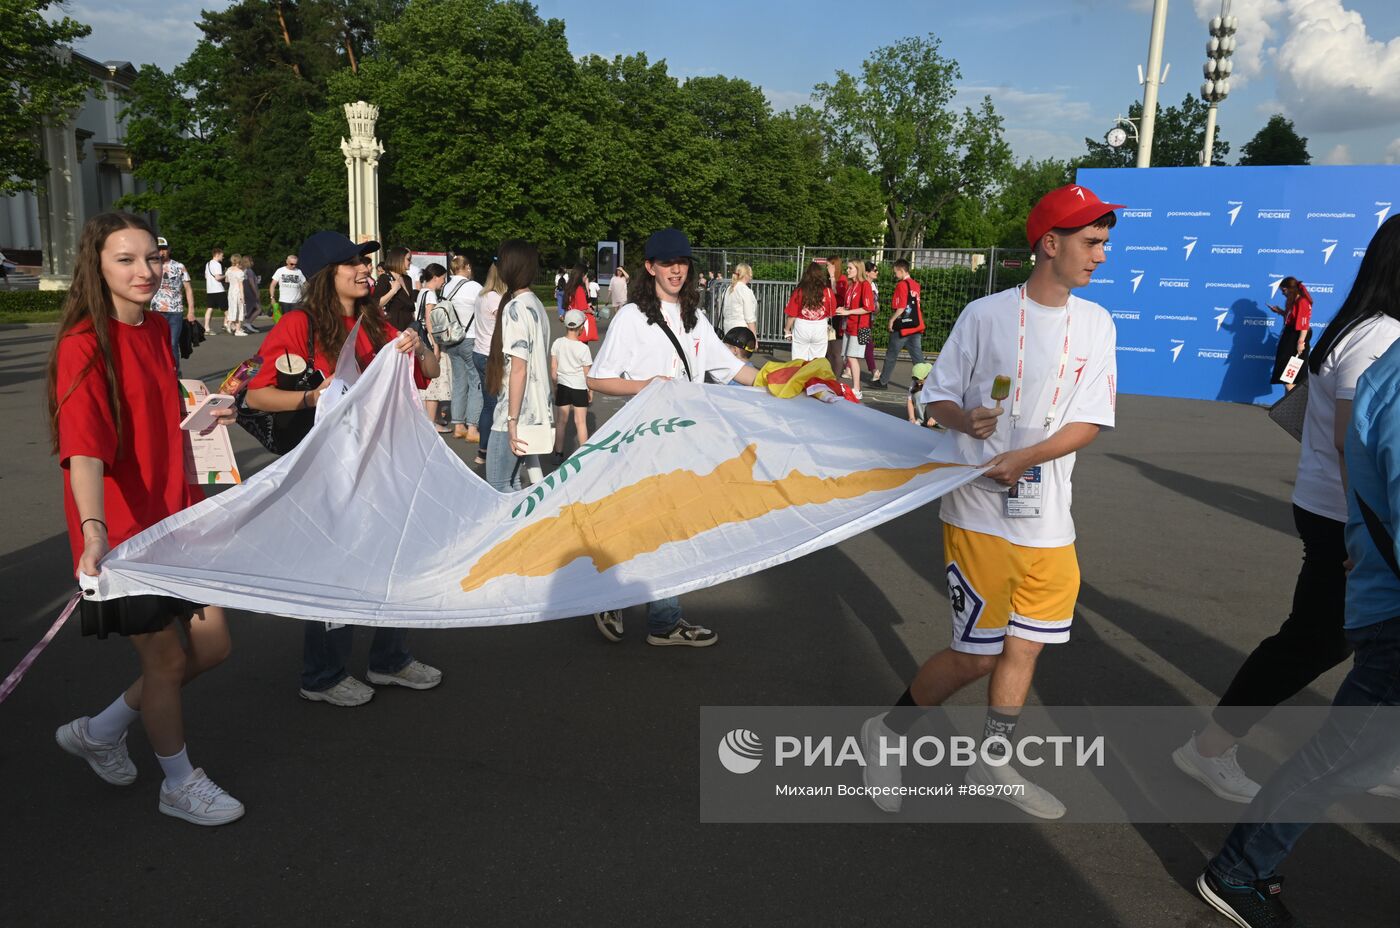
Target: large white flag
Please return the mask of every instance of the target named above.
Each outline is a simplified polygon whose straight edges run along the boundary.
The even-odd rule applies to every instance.
[[[845,402],[828,405],[807,398],[779,399],[759,389],[674,382],[654,382],[631,400],[557,470],[533,488],[505,495],[495,492],[460,461],[426,420],[410,378],[410,359],[388,346],[319,419],[300,446],[245,482],[165,520],[111,551],[93,588],[99,600],[147,592],[264,613],[353,624],[437,627],[518,623],[579,615],[637,604],[734,579],[818,550],[907,512],[973,479],[982,469],[960,462],[954,442],[905,421]]]

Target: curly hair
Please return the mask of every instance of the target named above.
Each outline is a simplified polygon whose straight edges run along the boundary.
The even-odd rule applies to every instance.
[[[340,300],[335,288],[335,276],[338,266],[333,264],[320,270],[308,280],[300,308],[309,315],[315,342],[331,365],[335,365],[349,333],[343,324]],[[371,294],[356,300],[355,311],[360,320],[362,329],[368,336],[374,351],[378,351],[388,340],[383,312]]]

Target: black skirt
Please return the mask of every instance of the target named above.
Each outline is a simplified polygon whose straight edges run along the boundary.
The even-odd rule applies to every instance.
[[[96,635],[101,640],[112,634],[126,636],[159,632],[172,622],[190,618],[200,606],[184,600],[171,597],[154,595],[138,595],[103,601],[81,600],[79,610],[82,636]]]
[[[1291,326],[1286,325],[1284,329],[1277,347],[1275,361],[1270,384],[1282,384],[1281,376],[1289,361],[1297,355],[1298,331]],[[1307,376],[1308,370],[1306,364],[1310,348],[1311,328],[1305,336],[1304,343],[1305,347],[1302,356],[1305,363],[1295,379],[1295,385],[1304,382]]]

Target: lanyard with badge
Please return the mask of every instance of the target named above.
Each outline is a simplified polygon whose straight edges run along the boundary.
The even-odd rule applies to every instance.
[[[1039,518],[1043,512],[1043,476],[1042,465],[1034,465],[1005,494],[1004,514],[1009,518]],[[1014,437],[1019,426],[1025,375],[1025,345],[1027,334],[1027,311],[1025,290],[1024,286],[1018,288],[1019,304],[1019,316],[1017,340],[1017,355],[1010,416],[1011,433]],[[1067,307],[1061,357],[1055,378],[1046,388],[1052,390],[1043,425],[1047,435],[1054,422],[1057,408],[1065,392],[1065,383],[1070,355],[1070,315]]]

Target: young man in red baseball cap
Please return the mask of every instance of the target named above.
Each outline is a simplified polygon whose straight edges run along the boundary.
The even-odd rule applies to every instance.
[[[1029,814],[1048,819],[1060,818],[1066,809],[1051,793],[1029,782],[1006,760],[1043,646],[1068,641],[1080,579],[1070,507],[1071,477],[1076,452],[1115,422],[1116,332],[1110,315],[1103,307],[1073,295],[1105,260],[1105,247],[1119,204],[1104,203],[1088,188],[1071,184],[1045,194],[1028,215],[1027,236],[1036,260],[1027,284],[971,302],[960,315],[920,393],[927,410],[941,425],[971,437],[977,454],[990,463],[984,476],[942,498],[941,513],[948,588],[953,612],[952,644],[925,662],[892,710],[865,722],[862,731],[867,786],[899,786],[901,769],[885,762],[884,743],[896,743],[923,714],[918,707],[937,706],[970,683],[991,675],[982,756],[966,771],[969,784],[1007,786],[996,794]],[[872,791],[877,806],[898,812],[900,799]]]

